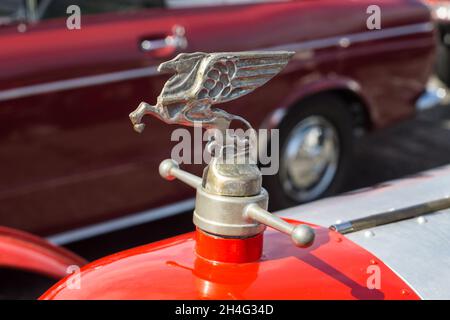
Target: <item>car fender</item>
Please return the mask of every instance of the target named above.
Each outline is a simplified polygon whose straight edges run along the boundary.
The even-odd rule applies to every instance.
[[[300,81],[296,83],[290,93],[282,102],[279,107],[266,116],[260,127],[266,129],[273,129],[278,127],[288,113],[288,111],[299,106],[299,102],[309,97],[322,93],[337,91],[348,93],[354,96],[358,100],[360,101],[363,107],[368,114],[370,119],[376,118],[376,113],[372,103],[358,82],[350,78],[342,77],[329,77],[327,78],[322,78],[305,83]]]
[[[20,269],[34,272],[58,279],[67,275],[68,266],[75,265],[80,267],[88,263],[84,259],[65,249],[56,246],[41,238],[22,231],[0,226],[0,267],[4,267],[16,269]]]

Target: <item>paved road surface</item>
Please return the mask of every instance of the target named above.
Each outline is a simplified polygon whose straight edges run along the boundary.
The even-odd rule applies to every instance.
[[[450,163],[450,105],[421,113],[417,118],[366,136],[357,143],[355,150],[355,170],[347,186],[349,190],[372,185],[379,182],[401,177],[424,170]]]

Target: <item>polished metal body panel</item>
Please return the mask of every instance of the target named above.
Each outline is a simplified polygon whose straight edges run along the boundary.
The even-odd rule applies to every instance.
[[[403,279],[424,299],[450,299],[450,208],[415,218],[396,222],[346,234],[348,238],[378,257]],[[336,223],[342,223],[372,215],[408,207],[444,198],[450,196],[450,166],[445,166],[404,179],[383,183],[373,187],[359,190],[340,196],[326,199],[303,205],[279,212],[281,216],[295,219],[328,227]]]
[[[424,217],[406,220],[348,234],[347,237],[379,258],[386,264],[414,289],[418,295],[425,299],[450,299],[450,208]]]

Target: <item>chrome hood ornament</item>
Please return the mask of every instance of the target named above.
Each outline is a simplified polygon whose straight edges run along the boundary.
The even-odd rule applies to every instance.
[[[129,115],[135,130],[141,133],[145,126],[141,121],[144,114],[149,114],[169,124],[178,124],[188,126],[200,125],[206,129],[214,129],[233,142],[221,146],[213,135],[207,145],[210,150],[212,145],[219,145],[210,162],[205,168],[201,178],[180,169],[177,163],[170,158],[160,163],[159,174],[167,180],[179,179],[197,190],[196,203],[193,220],[198,229],[209,234],[225,238],[245,238],[260,236],[267,226],[290,235],[295,245],[302,247],[310,246],[314,239],[314,230],[305,224],[293,225],[266,211],[268,206],[268,194],[262,186],[262,175],[255,162],[251,163],[239,161],[223,163],[223,155],[232,153],[234,160],[248,159],[247,155],[252,147],[248,141],[231,134],[227,130],[234,119],[244,124],[247,129],[251,129],[250,123],[243,118],[212,107],[212,105],[233,100],[251,92],[268,81],[284,68],[293,54],[292,52],[258,52],[200,53],[180,54],[172,60],[161,64],[157,70],[177,73],[167,81],[154,106],[142,102],[137,109]],[[244,141],[244,150],[240,150],[235,146]]]
[[[143,115],[149,114],[169,124],[178,124],[188,126],[193,126],[199,122],[205,129],[213,128],[223,131],[229,128],[231,121],[236,120],[241,122],[248,128],[252,127],[244,118],[230,114],[220,109],[211,106],[233,100],[245,95],[260,87],[281,71],[294,53],[285,51],[273,52],[256,51],[252,52],[206,53],[199,52],[193,53],[181,53],[171,60],[160,64],[157,71],[175,73],[165,84],[155,106],[142,102],[137,109],[130,114],[130,118],[136,131],[141,133],[145,126],[142,122]]]

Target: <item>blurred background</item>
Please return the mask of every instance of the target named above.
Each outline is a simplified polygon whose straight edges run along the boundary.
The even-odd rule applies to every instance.
[[[413,174],[450,163],[450,113],[447,87],[450,83],[449,49],[450,3],[446,1],[413,1],[407,0],[365,1],[301,0],[282,1],[250,0],[0,0],[0,226],[35,234],[91,260],[122,250],[193,230],[192,213],[194,192],[179,182],[167,182],[160,177],[157,170],[160,161],[169,157],[176,142],[170,140],[173,128],[155,119],[148,121],[146,130],[140,136],[133,131],[127,115],[143,101],[153,104],[170,75],[156,72],[157,66],[183,52],[211,52],[265,50],[288,50],[296,52],[287,68],[278,76],[252,94],[222,106],[226,111],[246,117],[254,127],[280,130],[279,170],[276,175],[263,177],[270,196],[271,210],[277,210]],[[55,280],[24,270],[0,267],[0,297],[34,297]],[[185,165],[185,169],[200,174],[203,166]],[[8,265],[8,255],[0,252],[0,265]],[[231,85],[218,88],[231,91]]]

